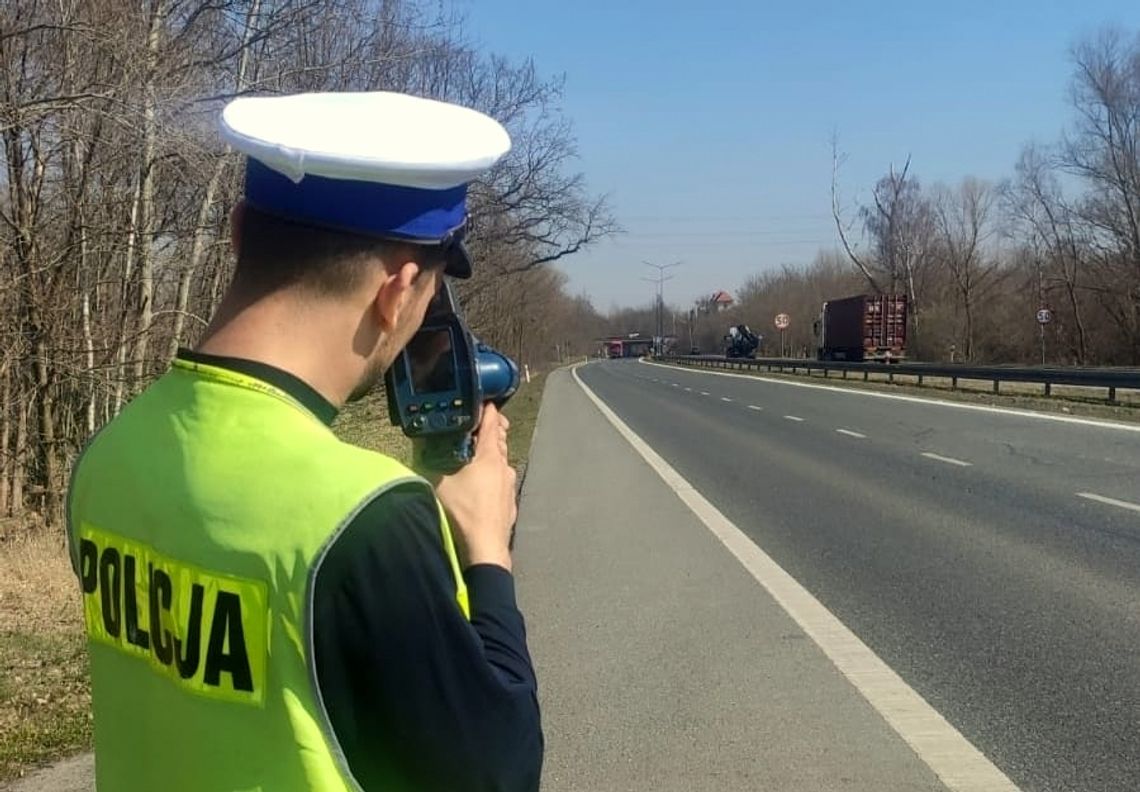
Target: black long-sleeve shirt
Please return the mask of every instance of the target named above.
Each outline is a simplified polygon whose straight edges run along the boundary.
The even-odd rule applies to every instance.
[[[382,496],[362,511],[331,548],[317,576],[314,609],[314,650],[320,690],[336,734],[355,777],[365,790],[537,790],[543,749],[533,668],[526,648],[524,622],[516,606],[513,579],[503,567],[476,564],[464,572],[470,595],[471,623],[466,620],[454,600],[455,583],[443,549],[435,503],[422,488],[405,487]]]
[[[516,605],[512,574],[496,565],[473,565],[464,571],[470,602],[470,623],[455,602],[455,582],[443,545],[436,502],[423,485],[401,485],[381,495],[362,509],[333,543],[316,574],[313,607],[313,653],[319,691],[341,750],[356,780],[364,790],[473,791],[529,792],[538,789],[544,748],[533,666],[527,649],[524,620]],[[183,351],[182,357],[246,373],[283,389],[329,424],[338,411],[307,384],[283,371],[260,363]]]

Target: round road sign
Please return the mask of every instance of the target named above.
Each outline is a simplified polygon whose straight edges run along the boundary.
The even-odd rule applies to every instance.
[[[1053,316],[1052,310],[1043,307],[1038,310],[1036,314],[1036,319],[1039,324],[1043,325],[1051,323]]]
[[[780,330],[783,330],[789,327],[790,323],[790,318],[788,314],[784,313],[780,313],[775,318],[775,327]]]

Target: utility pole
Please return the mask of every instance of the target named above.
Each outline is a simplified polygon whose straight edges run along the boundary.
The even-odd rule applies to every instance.
[[[663,315],[663,285],[665,281],[672,279],[672,275],[666,276],[665,272],[670,269],[679,266],[681,262],[676,262],[664,265],[655,264],[643,260],[643,264],[658,270],[658,276],[654,278],[642,278],[642,280],[657,284],[656,301],[656,338],[655,342],[656,354],[660,355],[663,351],[663,332],[664,328]]]

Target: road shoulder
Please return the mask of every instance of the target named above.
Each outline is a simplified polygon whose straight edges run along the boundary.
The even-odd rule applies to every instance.
[[[943,790],[943,785],[781,608],[732,557],[591,404],[567,371],[560,371],[548,381],[522,504],[517,548],[519,587],[538,671],[548,745],[544,789],[642,790],[749,789]]]

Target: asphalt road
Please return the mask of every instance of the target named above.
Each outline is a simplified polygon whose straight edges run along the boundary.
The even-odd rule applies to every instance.
[[[1083,792],[1140,789],[1140,432],[953,407],[622,361],[608,361],[579,368],[580,378],[661,456],[836,615],[1022,789]]]

